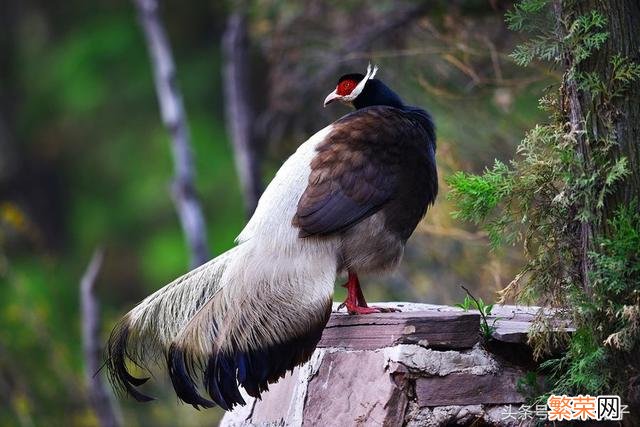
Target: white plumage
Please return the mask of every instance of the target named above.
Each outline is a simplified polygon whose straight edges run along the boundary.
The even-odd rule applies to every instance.
[[[338,272],[348,271],[346,308],[350,314],[365,314],[385,310],[367,305],[357,277],[359,273],[383,272],[395,267],[401,259],[405,243],[437,194],[437,174],[435,166],[435,134],[430,116],[419,108],[405,106],[396,94],[374,77],[378,68],[369,66],[365,75],[353,74],[343,76],[325,103],[338,100],[359,109],[313,135],[285,162],[263,194],[251,219],[237,238],[235,247],[154,293],[129,312],[114,330],[109,340],[107,365],[113,381],[139,400],[150,400],[136,388],[148,379],[133,377],[128,370],[129,361],[141,367],[164,354],[168,373],[178,397],[196,407],[219,405],[225,410],[244,403],[239,387],[255,398],[287,371],[309,359],[330,316],[334,283]],[[203,398],[196,383],[200,379],[212,400]]]
[[[315,153],[316,146],[331,132],[332,126],[327,126],[301,145],[282,166],[261,197],[254,214],[236,240],[237,246],[172,282],[148,297],[128,313],[114,333],[110,342],[111,364],[122,344],[135,363],[140,364],[168,352],[172,344],[200,363],[205,364],[213,350],[226,353],[241,351],[248,352],[256,348],[282,342],[294,335],[301,335],[326,322],[326,306],[331,303],[337,267],[336,263],[340,237],[298,239],[298,231],[291,223],[299,200],[307,185],[310,171],[309,165]],[[117,340],[126,331],[125,340]],[[122,382],[116,375],[115,382]],[[114,365],[112,371],[120,369]]]

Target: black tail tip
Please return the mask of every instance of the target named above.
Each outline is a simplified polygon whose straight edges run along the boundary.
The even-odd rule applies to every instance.
[[[276,382],[288,372],[309,359],[313,353],[331,312],[331,300],[328,299],[324,316],[302,334],[256,348],[241,350],[237,348],[226,351],[214,349],[207,359],[203,359],[175,343],[171,344],[166,355],[168,373],[177,396],[184,402],[190,404],[197,409],[219,406],[226,412],[246,403],[240,390],[241,386],[249,396],[258,399],[269,389],[269,384]],[[110,380],[116,389],[124,390],[136,400],[142,402],[147,402],[156,399],[138,391],[137,387],[142,385],[150,378],[139,378],[131,375],[127,369],[127,360],[139,366],[140,356],[129,352],[127,346],[131,334],[130,325],[126,318],[112,331],[107,348],[108,353],[106,362],[110,375]],[[211,399],[202,396],[197,384],[200,378]]]
[[[110,382],[116,390],[124,390],[136,400],[140,402],[148,402],[156,399],[143,393],[135,389],[148,381],[149,377],[139,378],[132,375],[128,372],[126,365],[126,360],[128,359],[137,364],[135,359],[129,353],[127,349],[127,345],[129,334],[129,328],[126,321],[122,321],[113,331],[109,339],[107,347],[107,356],[106,365],[108,369]]]
[[[218,350],[210,355],[203,373],[200,360],[172,343],[167,356],[167,364],[168,372],[177,396],[184,402],[192,405],[197,409],[218,406],[227,412],[239,405],[247,405],[240,390],[241,385],[249,396],[259,399],[262,393],[268,391],[268,385],[276,381],[299,364],[307,360],[316,345],[314,341],[311,346],[307,345],[303,354],[296,347],[301,343],[300,339],[292,342],[272,346],[247,352],[238,351],[230,354]],[[202,397],[197,385],[199,376],[211,400]]]
[[[233,356],[225,355],[221,353],[213,353],[209,358],[204,374],[203,382],[206,389],[210,396],[219,406],[225,410],[231,410],[237,405],[245,405],[246,403],[239,390],[238,375],[239,370]]]
[[[193,362],[185,360],[185,353],[175,343],[170,346],[167,356],[167,368],[173,386],[177,396],[186,403],[190,404],[199,411],[200,407],[209,408],[216,406],[213,401],[203,398],[199,393],[195,382],[193,378]],[[223,409],[227,410],[226,406],[220,405]]]

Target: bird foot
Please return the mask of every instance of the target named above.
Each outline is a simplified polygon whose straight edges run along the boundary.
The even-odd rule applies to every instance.
[[[375,313],[381,313],[400,312],[400,310],[396,308],[387,307],[367,306],[361,306],[350,303],[346,301],[338,306],[338,310],[346,307],[347,311],[349,315],[363,315]]]
[[[367,304],[361,289],[358,277],[354,272],[349,271],[348,280],[343,286],[343,287],[347,288],[347,299],[336,309],[339,310],[346,306],[349,315],[367,314],[378,313],[399,312],[400,310],[396,308],[374,307]]]

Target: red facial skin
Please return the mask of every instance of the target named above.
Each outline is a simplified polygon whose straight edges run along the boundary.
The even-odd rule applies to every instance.
[[[341,96],[345,96],[350,94],[357,85],[357,82],[354,80],[343,80],[345,81],[340,82],[337,87],[336,89],[336,93]]]

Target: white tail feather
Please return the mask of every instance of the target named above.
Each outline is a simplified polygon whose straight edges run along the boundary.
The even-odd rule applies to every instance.
[[[131,350],[134,354],[161,355],[184,328],[190,320],[220,289],[222,276],[228,264],[239,248],[233,248],[192,271],[178,278],[146,298],[135,307],[125,316],[130,330],[130,341],[134,346]]]
[[[135,389],[145,381],[134,377],[127,372],[126,358],[142,365],[164,354],[175,391],[181,399],[196,406],[209,406],[214,404],[199,395],[193,376],[198,367],[208,366],[202,375],[212,399],[225,409],[242,402],[237,389],[239,382],[251,396],[257,396],[282,374],[309,357],[328,318],[336,273],[339,237],[301,238],[291,222],[309,178],[311,160],[315,154],[315,147],[332,131],[330,126],[320,131],[306,142],[286,161],[261,198],[255,213],[237,240],[238,246],[179,278],[147,298],[127,314],[110,338],[108,366],[114,380],[140,401],[150,399]]]

